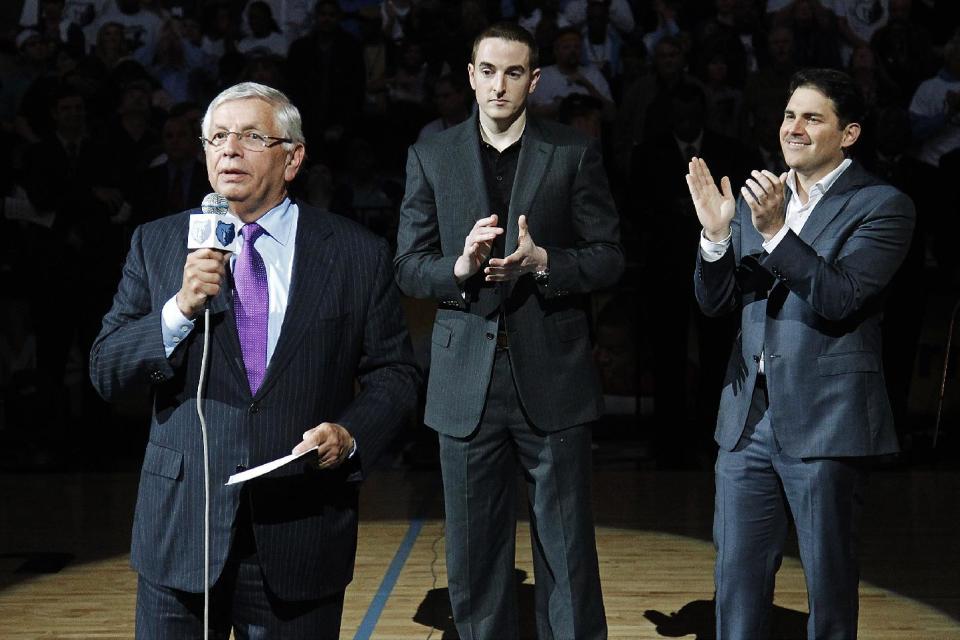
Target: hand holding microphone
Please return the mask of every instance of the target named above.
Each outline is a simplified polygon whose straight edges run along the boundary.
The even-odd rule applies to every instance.
[[[228,203],[224,197],[217,193],[211,193],[204,197],[201,214],[191,214],[187,248],[196,249],[189,253],[184,268],[182,286],[176,297],[177,305],[185,317],[192,319],[200,313],[208,300],[219,293],[225,272],[228,254],[236,249],[239,221],[229,213]]]

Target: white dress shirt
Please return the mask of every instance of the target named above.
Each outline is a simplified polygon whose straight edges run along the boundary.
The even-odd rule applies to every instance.
[[[771,239],[761,243],[766,253],[771,254],[790,230],[799,235],[805,223],[809,218],[814,208],[824,195],[851,163],[851,159],[844,159],[837,167],[814,184],[809,190],[807,202],[803,204],[798,194],[795,170],[790,170],[787,177],[786,184],[791,190],[792,194],[786,208],[785,223],[778,233]],[[700,245],[702,259],[708,262],[713,262],[722,258],[729,247],[731,240],[730,235],[718,242],[708,240],[702,230]],[[759,373],[764,374],[764,366],[762,356],[759,363]]]
[[[262,257],[266,268],[269,294],[269,312],[266,359],[268,366],[278,341],[287,306],[292,273],[299,208],[286,197],[280,204],[269,211],[256,221],[265,231],[255,242],[255,247]],[[175,296],[166,302],[162,310],[162,325],[163,341],[167,357],[171,355],[175,349],[189,334],[195,326],[195,320],[188,319],[180,312]],[[231,254],[229,268],[233,269],[237,254]]]

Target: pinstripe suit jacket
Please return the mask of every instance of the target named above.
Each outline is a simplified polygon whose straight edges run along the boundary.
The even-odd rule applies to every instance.
[[[881,326],[884,292],[907,253],[914,223],[914,206],[907,196],[869,174],[856,160],[840,176],[814,208],[799,235],[790,231],[771,254],[763,253],[762,238],[752,224],[750,209],[740,197],[732,227],[731,247],[718,262],[706,262],[698,249],[695,291],[701,308],[708,316],[740,311],[741,330],[731,354],[722,393],[715,439],[722,448],[732,451],[744,430],[756,381],[759,357],[763,354],[772,426],[785,452],[794,457],[872,456],[896,452],[898,447],[881,365]]]
[[[260,389],[252,397],[246,379],[228,286],[211,303],[211,326],[205,327],[201,316],[192,334],[167,359],[162,342],[160,309],[180,288],[187,249],[188,211],[143,225],[135,231],[118,291],[91,352],[91,379],[99,392],[107,401],[148,390],[153,402],[152,422],[141,475],[132,539],[132,564],[145,578],[170,587],[198,593],[203,587],[203,478],[201,433],[195,405],[205,330],[211,332],[209,372],[203,397],[209,437],[211,484],[211,581],[221,573],[231,542],[231,528],[239,504],[240,486],[223,486],[229,476],[241,467],[251,467],[290,453],[305,431],[326,420],[342,424],[357,440],[358,454],[338,470],[320,471],[301,461],[247,483],[258,556],[270,588],[283,599],[310,599],[343,589],[352,578],[357,532],[357,480],[393,437],[417,397],[418,376],[398,300],[386,243],[348,220],[301,204],[289,301],[279,340]]]
[[[490,211],[481,161],[477,117],[411,146],[408,156],[406,189],[402,207],[395,262],[400,289],[412,297],[438,299],[439,306],[432,334],[431,371],[428,382],[425,423],[444,434],[465,437],[478,426],[484,407],[493,363],[500,308],[510,340],[510,359],[521,400],[531,422],[542,431],[555,431],[596,420],[602,411],[602,396],[590,346],[587,293],[615,284],[625,266],[619,240],[619,221],[597,146],[575,129],[528,116],[508,213]],[[453,266],[475,221],[498,212],[505,230],[505,256],[516,250],[518,239],[518,216],[525,213],[532,238],[549,253],[549,285],[538,285],[529,273],[501,289],[501,305],[491,310],[482,304],[483,270],[466,281],[463,296],[453,274]]]

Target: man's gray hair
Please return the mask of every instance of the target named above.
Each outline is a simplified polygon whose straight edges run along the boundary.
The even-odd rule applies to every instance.
[[[305,144],[302,126],[302,119],[299,111],[284,93],[268,86],[253,82],[243,82],[227,88],[214,98],[208,107],[202,121],[202,130],[204,137],[209,137],[213,111],[224,102],[253,98],[262,100],[274,107],[274,114],[276,125],[280,129],[279,136],[292,139],[295,144]],[[286,149],[292,145],[284,143]]]

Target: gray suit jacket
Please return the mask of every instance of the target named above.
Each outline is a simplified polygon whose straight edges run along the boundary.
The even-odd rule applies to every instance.
[[[624,268],[619,239],[619,222],[597,146],[572,128],[528,117],[505,227],[505,256],[517,249],[518,215],[526,214],[532,239],[549,252],[549,285],[538,285],[530,274],[499,288],[505,324],[509,336],[511,362],[520,397],[531,422],[543,431],[554,431],[595,420],[601,413],[602,394],[591,354],[587,293],[615,284]],[[399,287],[411,297],[438,299],[439,305],[432,336],[431,370],[428,384],[425,423],[451,436],[468,436],[479,424],[491,375],[499,313],[482,305],[483,270],[466,282],[463,296],[453,274],[453,266],[475,221],[496,212],[490,211],[481,161],[477,117],[410,147],[395,263]]]
[[[147,391],[153,400],[153,415],[140,482],[132,539],[132,565],[143,575],[156,583],[195,593],[203,589],[203,465],[200,427],[195,405],[205,330],[211,333],[208,375],[204,393],[209,439],[211,482],[211,580],[220,575],[230,547],[231,532],[243,485],[223,486],[230,474],[288,454],[306,430],[328,420],[344,425],[357,440],[358,454],[348,464],[332,471],[317,471],[304,459],[247,484],[258,556],[270,588],[283,599],[310,599],[343,589],[352,577],[357,527],[357,481],[387,445],[416,401],[418,378],[400,308],[386,243],[348,220],[301,204],[288,308],[277,345],[260,390],[251,397],[245,374],[228,285],[211,303],[211,327],[205,328],[201,317],[191,335],[167,358],[163,347],[160,315],[164,303],[179,290],[187,251],[188,211],[145,224],[135,231],[119,288],[91,352],[91,379],[102,397],[112,401]]]
[[[740,197],[732,227],[732,247],[718,262],[703,261],[699,249],[694,288],[701,308],[708,316],[740,311],[742,328],[733,348],[722,393],[715,440],[723,448],[732,451],[743,432],[757,375],[759,356],[763,353],[772,426],[785,452],[794,457],[870,456],[895,452],[898,448],[881,365],[881,325],[884,291],[906,255],[914,223],[914,206],[907,196],[870,175],[855,161],[841,175],[816,206],[798,236],[790,231],[771,255],[762,252],[762,238],[753,226],[749,208]]]

